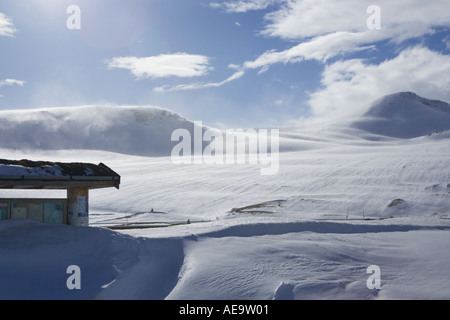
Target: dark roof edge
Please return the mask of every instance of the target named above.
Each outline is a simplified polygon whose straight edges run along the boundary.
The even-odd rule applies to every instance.
[[[59,162],[39,161],[33,161],[24,159],[20,160],[12,160],[0,159],[0,165],[11,165],[20,166],[26,168],[42,168],[47,166],[52,167],[57,167],[61,169],[62,175],[57,176],[53,174],[45,175],[36,175],[39,177],[54,177],[52,178],[61,177],[65,178],[68,177],[71,179],[73,177],[119,177],[120,180],[120,175],[107,166],[103,162],[97,165],[90,163],[82,163],[78,162],[68,163]],[[88,172],[92,172],[92,174],[86,174],[86,169]],[[25,176],[37,176],[31,174]]]

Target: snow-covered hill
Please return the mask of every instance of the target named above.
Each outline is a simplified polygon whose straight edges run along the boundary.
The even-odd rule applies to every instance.
[[[171,135],[174,130],[180,128],[193,132],[195,124],[168,110],[149,106],[86,106],[84,107],[70,107],[15,111],[0,111],[0,147],[6,148],[44,150],[71,150],[78,149],[111,151],[126,154],[149,156],[169,155],[175,143],[171,143]]]
[[[355,121],[352,126],[371,133],[379,135],[400,138],[413,138],[430,134],[442,131],[450,130],[450,104],[442,101],[430,100],[419,96],[412,92],[402,92],[383,97],[372,104],[369,109],[362,118]]]
[[[176,129],[187,129],[194,140],[194,128],[200,124],[186,119],[170,110],[149,106],[85,106],[29,110],[0,111],[0,148],[23,150],[99,150],[131,155],[150,156],[170,156],[171,152],[178,141],[172,141],[171,136]],[[308,127],[280,129],[280,152],[313,149],[338,137],[351,140],[353,135],[359,135],[350,129],[360,129],[365,133],[398,138],[412,138],[450,130],[450,106],[447,102],[428,100],[410,92],[403,92],[384,97],[373,103],[366,114],[346,127],[333,124],[325,126],[320,130]],[[208,142],[203,142],[204,148]],[[202,126],[204,130],[208,127]]]
[[[137,109],[117,107],[113,113],[104,108],[68,109],[54,109],[48,116],[55,130],[45,129],[45,111],[0,113],[0,120],[9,126],[10,141],[2,135],[1,158],[97,163],[103,162],[122,176],[120,189],[93,190],[90,195],[90,221],[93,228],[83,229],[65,226],[50,226],[24,221],[0,221],[0,280],[0,298],[11,298],[199,299],[450,299],[448,249],[450,238],[450,137],[446,125],[447,104],[424,99],[410,93],[401,93],[380,99],[367,113],[379,119],[359,119],[354,126],[334,125],[315,125],[281,129],[279,169],[276,175],[262,176],[259,164],[177,164],[166,154],[172,147],[156,147],[153,142],[167,133],[169,142],[172,130],[192,123],[167,111],[150,108],[148,117],[136,116]],[[65,196],[64,192],[0,190],[1,197],[44,197]],[[82,271],[82,291],[68,290],[66,268],[70,265],[79,265]],[[64,132],[65,128],[93,128],[84,135],[74,137],[80,148],[101,150],[56,150],[72,148],[68,131],[59,137],[55,132]],[[376,264],[381,270],[381,289],[369,289],[366,284],[367,268]],[[157,157],[143,156],[141,146],[152,146],[161,153]],[[14,136],[36,144],[32,148],[20,149],[15,144]],[[110,137],[120,138],[116,124],[128,131],[116,145]],[[166,129],[147,135],[153,126]],[[32,140],[31,128],[35,128],[37,140]],[[104,230],[104,226],[116,227],[116,231]],[[93,140],[96,144],[89,147],[83,144]],[[378,121],[388,125],[378,128]],[[26,125],[20,127],[20,118]]]
[[[91,207],[95,212],[110,213],[111,223],[121,223],[124,216],[132,215],[129,220],[158,222],[194,220],[208,220],[224,217],[248,215],[258,211],[298,218],[313,218],[354,216],[377,217],[406,216],[444,216],[450,214],[449,190],[450,180],[450,145],[448,136],[450,124],[450,108],[447,103],[425,99],[409,92],[387,96],[373,103],[367,114],[378,118],[353,122],[353,128],[334,124],[323,126],[314,125],[280,129],[279,170],[275,176],[260,177],[261,164],[177,164],[172,161],[170,154],[174,144],[170,137],[174,129],[185,128],[192,132],[195,124],[167,110],[153,107],[89,107],[49,109],[45,110],[0,112],[0,145],[17,150],[6,149],[2,154],[2,158],[76,162],[105,163],[122,176],[121,190],[117,194],[108,190],[97,190],[99,196],[91,198]],[[169,212],[169,215],[146,215],[153,209],[158,212]],[[3,190],[4,196],[13,196],[16,192]],[[94,215],[93,221],[102,220],[103,215]],[[249,206],[256,206],[259,210],[248,210]],[[77,151],[93,148],[100,151]],[[149,154],[159,155],[155,157],[142,156]]]

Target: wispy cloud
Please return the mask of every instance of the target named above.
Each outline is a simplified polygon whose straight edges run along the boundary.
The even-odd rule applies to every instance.
[[[355,51],[366,50],[373,47],[370,43],[384,39],[383,32],[377,33],[367,31],[362,33],[341,32],[337,32],[313,38],[309,41],[303,42],[286,50],[280,51],[271,50],[262,54],[256,59],[252,61],[247,61],[242,65],[246,69],[253,69],[262,68],[264,72],[270,65],[278,63],[295,63],[307,60],[316,60],[324,63],[329,59],[338,55]]]
[[[370,0],[313,0],[245,1],[237,0],[211,5],[231,13],[268,8],[272,4],[277,3],[273,10],[265,15],[265,26],[259,31],[261,35],[282,39],[294,44],[289,49],[279,50],[273,49],[262,53],[253,60],[249,60],[233,67],[244,73],[257,68],[261,74],[275,64],[299,63],[306,60],[315,60],[323,63],[325,69],[322,75],[322,86],[315,92],[311,94],[309,102],[313,114],[317,116],[346,116],[361,111],[360,106],[371,100],[394,91],[411,90],[423,95],[445,100],[449,100],[448,88],[450,84],[450,56],[438,53],[422,47],[404,50],[395,58],[373,65],[359,59],[348,60],[348,55],[357,51],[375,50],[380,42],[387,41],[391,44],[401,44],[410,39],[419,39],[438,30],[450,29],[450,14],[448,10],[448,0],[435,0],[431,2],[425,2],[421,0],[380,0],[376,2],[380,9],[381,29],[369,30],[366,23],[371,14],[367,10],[374,2]],[[340,61],[328,64],[331,59],[337,57]],[[448,38],[444,38],[444,43],[448,45]]]
[[[9,18],[4,14],[0,12],[0,36],[5,36],[12,37],[17,31],[17,29],[15,28],[13,23],[11,19]]]
[[[265,9],[271,5],[285,1],[283,0],[247,0],[245,1],[241,0],[239,1],[235,1],[219,2],[221,3],[216,2],[210,3],[210,7],[217,8],[224,10],[229,13],[241,13],[249,11]]]
[[[4,86],[15,86],[13,85],[24,86],[26,82],[27,81],[13,79],[7,79],[3,80],[0,80],[0,88]],[[0,97],[2,97],[4,96],[0,94]]]
[[[109,69],[125,69],[130,71],[137,79],[154,78],[162,78],[174,76],[177,77],[188,77],[203,76],[213,69],[209,64],[209,58],[205,56],[185,53],[176,53],[172,54],[162,54],[157,56],[145,57],[136,57],[132,56],[124,57],[116,57],[106,62]]]
[[[279,9],[266,15],[267,23],[262,34],[293,40],[300,40],[341,31],[352,32],[361,32],[367,30],[367,8],[374,3],[369,0],[342,0],[338,1],[328,0],[291,0]],[[435,27],[444,26],[450,26],[450,17],[447,0],[435,0],[427,4],[420,0],[398,0],[394,2],[389,0],[377,0],[377,4],[381,11],[382,28],[391,30],[388,34],[401,40],[411,37],[421,36]]]
[[[244,75],[244,71],[238,71],[226,79],[220,82],[198,83],[184,84],[172,86],[168,85],[163,86],[155,88],[153,92],[163,92],[174,91],[191,90],[195,90],[214,87],[220,87],[224,85],[225,84],[240,78]]]
[[[306,60],[315,60],[323,63],[326,69],[323,75],[323,83],[325,88],[311,97],[311,103],[316,113],[320,115],[319,97],[332,92],[335,84],[328,81],[334,77],[332,71],[348,62],[353,66],[363,66],[367,68],[357,68],[358,77],[374,68],[380,70],[388,63],[373,66],[365,65],[364,61],[352,60],[346,61],[349,54],[359,51],[376,50],[380,41],[388,41],[392,44],[398,44],[413,38],[419,38],[434,33],[437,29],[450,28],[450,15],[448,9],[448,0],[435,0],[428,2],[421,0],[379,0],[377,4],[381,10],[381,29],[371,30],[367,27],[367,20],[370,15],[366,9],[374,3],[370,0],[230,0],[221,2],[211,2],[209,7],[221,9],[228,13],[243,13],[255,10],[271,10],[265,14],[264,27],[259,31],[261,35],[282,39],[294,44],[289,48],[284,50],[273,49],[262,53],[253,60],[244,61],[239,65],[235,64],[228,66],[236,72],[222,82],[199,82],[177,85],[166,85],[155,88],[154,92],[162,92],[186,90],[196,90],[205,88],[220,87],[230,82],[241,78],[250,70],[259,69],[259,73],[265,72],[274,64],[299,63]],[[209,64],[209,58],[205,56],[180,53],[145,58],[127,57],[115,58],[108,62],[108,67],[128,69],[137,78],[161,78],[170,76],[185,77],[203,76],[213,69]],[[399,55],[399,60],[413,57],[406,52]],[[339,56],[341,61],[327,66],[330,60]],[[432,56],[427,51],[418,57]],[[359,78],[346,75],[354,81]],[[336,85],[346,83],[339,80]],[[409,69],[402,65],[402,70]],[[417,67],[413,63],[412,68]],[[391,64],[398,60],[394,59]]]
[[[430,3],[426,3],[420,0],[399,0],[395,1],[381,0],[377,2],[381,12],[382,29],[378,30],[368,30],[366,23],[368,18],[367,9],[373,2],[368,0],[343,0],[338,2],[329,0],[307,0],[299,1],[291,0],[279,9],[266,15],[267,24],[261,33],[267,36],[278,37],[288,41],[295,41],[299,43],[286,50],[280,51],[273,50],[265,52],[252,61],[248,61],[243,64],[246,69],[261,68],[266,69],[271,65],[277,63],[294,63],[306,60],[317,60],[325,63],[330,58],[360,50],[372,49],[375,43],[386,39],[396,44],[412,38],[416,38],[433,33],[436,28],[446,27],[450,29],[450,15],[448,11],[448,0],[437,0]]]
[[[26,82],[27,81],[12,79],[5,79],[0,81],[0,87],[7,85],[9,86],[16,85],[23,86]]]
[[[450,50],[450,35],[448,36],[443,39],[443,43],[445,44],[447,50]]]

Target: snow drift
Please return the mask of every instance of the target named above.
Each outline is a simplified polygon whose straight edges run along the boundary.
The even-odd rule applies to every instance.
[[[183,250],[181,240],[135,238],[101,228],[78,228],[61,225],[48,225],[26,220],[14,220],[0,222],[0,270],[0,299],[164,299],[177,283],[179,271],[183,262]],[[67,287],[67,279],[71,276],[67,272],[67,267],[77,265],[81,272],[81,288],[72,290]]]
[[[134,237],[102,228],[81,228],[58,225],[47,225],[31,221],[18,220],[0,222],[0,299],[69,299],[73,300],[86,299],[124,300],[131,299],[221,300],[320,299],[449,299],[448,283],[450,276],[445,266],[450,263],[450,256],[446,254],[450,239],[448,235],[450,225],[391,224],[384,222],[369,223],[315,222],[277,223],[272,229],[269,223],[259,228],[259,224],[212,224],[202,229],[180,226],[176,227],[179,237],[153,238],[149,232],[146,237]],[[381,289],[371,290],[365,285],[368,278],[367,267],[377,264],[382,270]],[[76,288],[66,285],[72,281],[68,266],[79,266],[80,287]]]

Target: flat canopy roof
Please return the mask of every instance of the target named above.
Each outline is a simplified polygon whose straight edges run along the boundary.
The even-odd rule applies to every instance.
[[[114,187],[119,189],[120,181],[120,176],[106,165],[102,163],[97,165],[89,163],[70,163],[23,160],[12,160],[0,159],[0,189],[67,189],[73,187],[87,187],[91,189]]]

